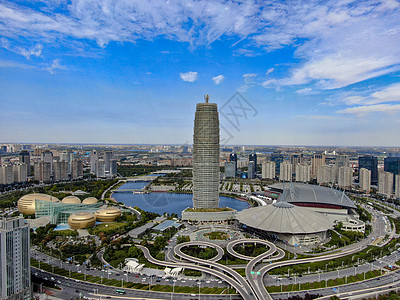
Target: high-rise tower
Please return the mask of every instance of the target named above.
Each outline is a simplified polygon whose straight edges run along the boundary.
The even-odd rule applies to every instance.
[[[216,103],[209,103],[209,96],[205,95],[205,103],[197,103],[194,124],[193,147],[193,208],[216,208],[219,204],[219,150],[220,146],[219,123],[218,109]]]
[[[15,217],[11,218],[1,218],[0,223],[0,299],[32,299],[31,290],[30,265],[30,247],[29,224],[25,222],[22,217]]]

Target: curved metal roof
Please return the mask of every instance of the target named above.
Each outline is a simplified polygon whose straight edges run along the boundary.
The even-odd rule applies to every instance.
[[[283,190],[283,192],[279,198],[279,201],[283,202],[284,201],[295,204],[298,203],[313,203],[335,205],[344,207],[349,208],[356,208],[352,200],[342,191],[326,187],[308,184],[298,183],[285,183],[284,188],[282,183],[277,183],[269,187]]]
[[[307,208],[296,206],[286,202],[278,202],[271,205],[262,206],[246,209],[237,214],[237,220],[243,224],[255,228],[270,232],[292,234],[305,234],[321,232],[325,231],[333,227],[333,222],[331,221],[322,214],[313,211]]]

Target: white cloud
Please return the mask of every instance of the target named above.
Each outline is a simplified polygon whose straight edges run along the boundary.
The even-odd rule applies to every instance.
[[[342,99],[342,102],[349,106],[358,105],[373,105],[382,103],[393,102],[400,102],[400,83],[396,83],[380,89],[369,94],[365,94],[363,96],[359,95],[353,95],[347,96]]]
[[[60,64],[60,59],[54,59],[51,65],[51,66],[48,67],[47,70],[50,74],[55,74],[55,71],[58,70],[66,70],[67,68],[67,67]]]
[[[257,74],[255,73],[247,73],[243,75],[242,75],[245,79],[248,78],[252,78],[257,76]]]
[[[356,95],[358,96],[350,96],[343,98],[342,102],[343,102],[347,105],[351,105],[362,104],[365,99],[365,97],[360,96]]]
[[[189,71],[191,72],[184,73],[180,73],[180,78],[184,81],[190,82],[194,82],[198,80],[198,74],[197,72]]]
[[[219,76],[212,77],[212,79],[216,85],[218,85],[224,81],[225,77],[222,75],[217,75]]]
[[[398,112],[400,112],[400,104],[396,105],[386,104],[378,104],[376,105],[368,105],[353,107],[338,111],[338,113],[347,114],[365,115],[369,113],[377,112],[381,112],[390,114],[394,114]]]
[[[371,104],[374,104],[386,102],[400,102],[400,83],[398,83],[390,86],[380,91],[374,92],[371,96],[372,99],[367,103]]]
[[[296,91],[296,93],[301,94],[308,94],[313,90],[310,88],[302,88],[304,89],[300,89]]]
[[[0,47],[1,47],[7,50],[24,56],[28,59],[32,56],[37,56],[37,57],[41,56],[43,48],[43,45],[39,44],[37,44],[33,47],[28,48],[16,47],[15,46],[11,44],[10,40],[7,39],[3,37],[1,38],[0,39]]]
[[[29,49],[20,48],[20,54],[24,56],[28,59],[30,59],[31,56],[37,56],[37,57],[41,56],[43,48],[44,47],[40,44],[36,44],[33,48]]]
[[[275,85],[290,85],[314,83],[320,88],[331,89],[347,86],[364,80],[393,72],[400,69],[400,43],[399,2],[394,0],[377,1],[373,0],[357,1],[353,0],[345,1],[329,0],[325,1],[307,0],[284,2],[273,1],[267,2],[251,0],[242,2],[236,1],[181,0],[145,2],[141,0],[75,0],[68,5],[63,1],[41,1],[41,8],[36,10],[17,2],[4,0],[0,5],[0,33],[14,41],[28,41],[32,38],[41,44],[62,45],[73,49],[69,40],[79,40],[91,45],[90,41],[96,41],[100,47],[105,47],[110,41],[127,42],[134,42],[139,39],[151,40],[160,37],[176,41],[188,43],[191,47],[206,46],[223,37],[228,37],[232,42],[232,47],[241,47],[233,52],[240,55],[253,56],[287,46],[294,47],[299,64],[293,68],[290,77],[281,79],[276,78]],[[29,56],[30,48],[25,45],[22,49],[27,49],[24,55]]]
[[[270,68],[270,70],[269,68],[265,74],[266,75],[268,75],[274,71],[274,68]]]

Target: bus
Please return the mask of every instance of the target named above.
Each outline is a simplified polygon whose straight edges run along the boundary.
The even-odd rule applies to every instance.
[[[118,294],[126,294],[126,291],[122,290],[116,290],[114,291]]]

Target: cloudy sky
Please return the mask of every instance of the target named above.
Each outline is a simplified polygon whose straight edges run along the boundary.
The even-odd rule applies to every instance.
[[[0,142],[153,143],[191,143],[195,105],[208,92],[211,102],[219,103],[222,140],[229,144],[286,145],[357,145],[400,146],[400,2],[395,0],[375,1],[334,0],[330,1],[268,1],[140,0],[48,0],[12,1],[0,0]]]

